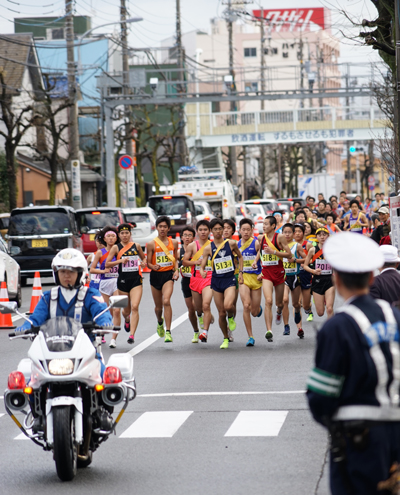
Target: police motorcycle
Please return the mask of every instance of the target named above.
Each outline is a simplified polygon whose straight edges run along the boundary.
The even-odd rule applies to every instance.
[[[49,319],[39,327],[32,326],[29,330],[19,333],[9,333],[10,339],[30,338],[33,342],[28,352],[28,357],[20,361],[16,370],[9,374],[7,388],[4,393],[5,409],[24,435],[47,451],[52,451],[58,477],[63,481],[71,481],[76,474],[77,469],[91,465],[93,453],[113,432],[131,400],[136,397],[136,389],[133,358],[128,353],[114,354],[110,357],[102,377],[99,356],[102,334],[115,332],[116,328],[96,326],[96,320],[109,309],[125,307],[127,303],[127,296],[112,296],[108,307],[94,318],[92,322],[81,323],[72,318],[63,316]],[[17,310],[17,304],[13,302],[1,302],[0,312],[4,314],[15,313],[32,324],[28,318]],[[112,417],[114,407],[122,403],[122,407],[116,419]],[[18,413],[24,417],[21,421],[16,417]]]

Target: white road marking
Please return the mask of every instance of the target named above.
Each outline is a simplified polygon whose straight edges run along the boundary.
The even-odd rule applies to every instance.
[[[0,413],[0,418],[6,414],[4,413]]]
[[[143,414],[126,430],[120,435],[120,438],[171,438],[194,411],[158,411],[156,412],[147,412]]]
[[[140,394],[136,398],[146,398],[169,397],[176,397],[199,396],[213,396],[242,395],[272,395],[276,394],[280,395],[295,394],[305,394],[306,390],[295,390],[291,391],[237,391],[215,392],[193,392],[171,393]]]
[[[16,437],[15,436],[14,440],[29,440],[29,439],[25,434],[21,433]]]
[[[236,418],[226,433],[224,437],[237,437],[272,436],[278,436],[280,430],[287,416],[288,411],[241,411]]]
[[[156,332],[155,334],[154,334],[150,337],[130,351],[128,353],[132,356],[134,356],[138,354],[144,350],[155,342],[160,338]],[[188,314],[187,312],[182,315],[172,322],[171,329],[172,330],[174,329],[182,323],[187,319],[188,319]]]

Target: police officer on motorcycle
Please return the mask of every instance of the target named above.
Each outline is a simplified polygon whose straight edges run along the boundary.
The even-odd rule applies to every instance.
[[[314,419],[329,429],[331,440],[330,471],[330,487],[333,495],[357,494],[366,495],[393,493],[391,486],[397,486],[400,460],[400,351],[399,342],[400,312],[381,299],[374,300],[369,294],[369,286],[373,280],[373,272],[384,264],[384,258],[376,243],[368,238],[350,232],[329,238],[324,247],[324,259],[333,267],[333,277],[337,292],[345,299],[345,304],[322,327],[318,333],[315,366],[310,373],[307,382],[307,397]]]

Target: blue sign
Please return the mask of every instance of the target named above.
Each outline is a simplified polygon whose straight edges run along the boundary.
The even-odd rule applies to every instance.
[[[126,170],[132,167],[133,163],[133,158],[128,155],[124,155],[120,157],[118,162],[120,167]]]
[[[351,152],[355,152],[356,151],[356,147],[353,146],[349,148],[350,153]]]

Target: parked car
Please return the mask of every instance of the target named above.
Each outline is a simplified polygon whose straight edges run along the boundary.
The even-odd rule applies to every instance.
[[[4,213],[0,214],[0,233],[3,238],[4,239],[8,232],[9,222],[10,213]]]
[[[261,205],[264,211],[265,215],[266,216],[270,215],[275,211],[279,209],[276,201],[271,199],[254,199],[252,200],[246,200],[244,203],[247,205]]]
[[[196,214],[196,222],[200,221],[201,220],[206,220],[210,221],[214,218],[216,218],[209,203],[205,201],[196,201],[194,202]]]
[[[6,243],[0,235],[0,280],[7,282],[7,288],[8,292],[9,300],[17,302],[19,308],[22,303],[21,278],[20,273],[20,267],[18,263],[11,257]]]
[[[107,225],[110,225],[116,227],[124,221],[121,208],[101,207],[96,208],[83,208],[76,211],[78,230],[82,237],[83,248],[85,256],[96,251],[95,236],[97,231],[103,228]]]
[[[238,203],[235,205],[236,209],[236,216],[235,220],[237,227],[238,228],[239,228],[239,224],[242,219],[245,218],[250,218],[253,222],[254,220],[253,215],[249,208],[246,204],[242,203]]]
[[[143,207],[141,208],[126,208],[122,210],[123,217],[125,222],[134,224],[136,225],[132,232],[132,240],[141,246],[144,251],[146,244],[152,240],[157,236],[156,224],[156,216],[154,211],[149,207]]]
[[[157,216],[165,215],[169,217],[171,221],[171,227],[168,235],[175,239],[177,232],[182,236],[182,231],[185,226],[189,225],[195,228],[196,222],[196,212],[194,202],[186,195],[158,195],[149,197],[148,206],[154,210]]]
[[[39,271],[41,276],[52,276],[51,264],[53,257],[61,250],[68,247],[82,250],[82,242],[77,227],[75,215],[75,210],[67,206],[35,206],[15,209],[11,212],[8,235],[8,245],[11,255],[20,266],[21,278],[21,285],[25,287],[28,277],[33,278],[35,272]]]

